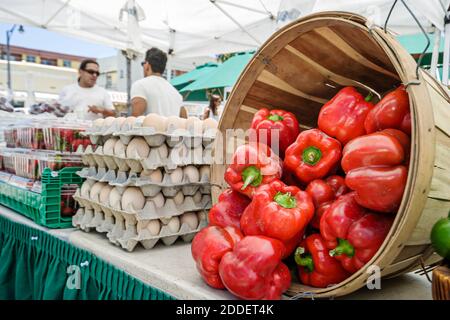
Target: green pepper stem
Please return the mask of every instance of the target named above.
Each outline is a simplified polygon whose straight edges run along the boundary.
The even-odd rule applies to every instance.
[[[297,204],[296,201],[295,197],[292,196],[290,192],[286,193],[278,192],[274,197],[274,201],[278,204],[284,208],[290,209],[295,208]]]
[[[366,102],[370,102],[372,100],[374,95],[372,91],[371,90],[365,98],[365,100]]]
[[[302,155],[303,162],[313,166],[319,162],[322,157],[322,153],[321,150],[316,147],[312,146],[305,148]]]
[[[349,257],[353,257],[355,253],[354,247],[350,244],[348,240],[338,238],[338,244],[335,249],[329,251],[329,255],[333,257],[336,256],[338,256],[344,254],[348,256]]]
[[[314,271],[314,263],[311,255],[309,254],[305,254],[305,249],[302,247],[298,247],[295,252],[294,257],[295,261],[297,265],[302,266],[310,273]]]
[[[243,190],[248,187],[247,186],[251,184],[251,185],[256,187],[260,185],[262,181],[263,176],[261,174],[260,169],[255,166],[250,166],[243,170],[241,175],[244,182],[243,187],[242,185],[241,190]]]
[[[275,122],[277,121],[281,121],[285,119],[281,116],[277,114],[272,114],[268,116],[267,119]]]

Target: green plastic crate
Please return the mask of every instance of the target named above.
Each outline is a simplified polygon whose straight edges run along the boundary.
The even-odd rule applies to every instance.
[[[0,203],[26,216],[41,225],[51,228],[65,228],[72,227],[72,217],[65,217],[61,216],[61,194],[62,186],[68,184],[74,184],[81,185],[84,179],[75,174],[82,168],[77,167],[67,167],[57,171],[52,171],[48,168],[45,168],[42,174],[42,190],[41,194],[17,187],[8,184],[0,181]]]

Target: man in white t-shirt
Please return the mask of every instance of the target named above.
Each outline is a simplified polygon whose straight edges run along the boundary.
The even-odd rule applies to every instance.
[[[77,119],[92,120],[109,116],[115,116],[112,103],[108,93],[105,89],[96,85],[96,82],[99,75],[99,66],[96,61],[88,59],[81,62],[79,70],[79,77],[77,83],[66,86],[62,90],[59,97],[59,103],[63,106],[69,107],[71,112],[75,112]]]
[[[167,61],[167,55],[162,51],[156,48],[147,49],[145,60],[142,64],[145,78],[139,80],[134,83],[131,88],[131,96],[132,116],[139,116],[154,113],[164,116],[178,116],[182,102],[182,97],[179,93],[162,75],[165,69]]]

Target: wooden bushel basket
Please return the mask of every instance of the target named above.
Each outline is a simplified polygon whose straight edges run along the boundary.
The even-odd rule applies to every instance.
[[[434,268],[432,275],[432,296],[434,300],[450,300],[450,268],[444,265]]]
[[[277,31],[258,51],[242,73],[227,102],[219,127],[224,138],[227,129],[249,129],[254,113],[261,108],[282,108],[295,113],[303,129],[317,127],[317,119],[321,106],[335,95],[341,87],[351,85],[367,91],[368,87],[383,95],[402,83],[407,84],[412,116],[411,159],[407,183],[402,202],[391,230],[379,251],[366,266],[341,283],[327,288],[315,288],[304,286],[295,279],[287,294],[291,296],[307,293],[316,297],[330,297],[346,295],[365,286],[374,269],[371,265],[379,266],[382,277],[391,277],[417,269],[420,264],[427,265],[440,259],[434,253],[429,240],[432,226],[439,218],[447,216],[450,206],[450,97],[447,90],[435,81],[427,72],[420,70],[418,80],[416,76],[416,62],[392,35],[377,27],[369,28],[364,18],[354,14],[339,12],[328,12],[308,16],[292,23]],[[223,175],[227,165],[216,163],[212,168],[213,200],[215,204],[219,193],[227,187]],[[219,153],[218,144],[245,143],[242,139],[230,137],[216,140],[216,157]],[[230,157],[237,145],[219,155],[219,157]]]

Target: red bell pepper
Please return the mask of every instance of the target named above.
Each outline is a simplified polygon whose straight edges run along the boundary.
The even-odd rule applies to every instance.
[[[270,146],[272,150],[278,150],[282,156],[289,145],[294,142],[299,133],[299,124],[294,114],[288,111],[276,109],[277,110],[269,110],[266,108],[261,108],[254,116],[250,127],[256,131],[257,141],[264,143]],[[272,134],[275,132],[271,130],[278,130],[278,141],[272,141]],[[273,148],[275,143],[277,144],[277,148]]]
[[[322,213],[324,208],[323,205],[330,204],[335,198],[335,192],[332,187],[323,180],[317,179],[310,182],[307,187],[305,191],[310,195],[312,199],[314,204],[315,212],[313,219],[311,220],[311,224],[314,228],[318,229],[319,227],[321,214],[319,217],[319,212]]]
[[[242,194],[235,191],[231,189],[227,189],[219,195],[218,202],[210,209],[209,214],[209,224],[212,225],[218,226],[223,228],[227,226],[233,226],[240,229],[240,219],[244,210],[250,204],[250,199]]]
[[[377,132],[356,138],[349,142],[344,148],[341,163],[343,170],[347,173],[353,169],[371,166],[393,166],[401,164],[404,160],[404,150],[398,139],[386,133]]]
[[[317,179],[312,181],[308,184],[308,185],[305,191],[310,195],[313,201],[315,208],[316,208],[323,203],[331,201],[335,199],[335,193],[332,187],[323,180]]]
[[[406,183],[407,173],[406,167],[402,165],[405,159],[404,152],[404,148],[397,138],[393,136],[391,131],[382,131],[359,137],[351,141],[344,147],[342,160],[341,163],[342,167],[347,174],[345,181],[347,186],[357,192],[356,200],[360,205],[373,210],[383,212],[393,212],[399,207]]]
[[[382,133],[390,135],[396,138],[402,146],[405,157],[405,163],[408,163],[410,158],[411,146],[410,137],[402,131],[395,129],[385,129],[379,132]]]
[[[401,130],[409,136],[411,136],[411,116],[411,112],[408,112],[404,117],[400,126],[400,130]]]
[[[233,294],[240,298],[250,300],[271,300],[280,299],[282,293],[289,288],[291,281],[291,277],[288,267],[281,261],[285,249],[283,244],[278,240],[262,236],[246,236],[235,246],[234,250],[225,254],[222,259],[219,266],[219,273],[225,287]]]
[[[407,170],[405,166],[399,165],[400,166],[382,167],[365,167],[352,170],[346,175],[346,183],[352,190],[356,191],[356,201],[362,206],[380,212],[396,212],[401,202],[407,179]]]
[[[319,205],[315,211],[315,214],[313,218],[310,223],[310,225],[314,228],[318,230],[320,229],[320,221],[325,211],[332,205],[333,201],[329,201],[331,202],[322,203],[324,204]]]
[[[269,184],[261,186],[254,195],[251,203],[245,210],[241,218],[241,226],[242,230],[245,235],[262,235],[274,238],[284,242],[290,240],[305,228],[312,218],[314,213],[314,205],[310,196],[305,192],[294,186],[288,186],[279,180],[275,180]]]
[[[330,185],[333,190],[335,194],[335,198],[337,198],[340,196],[349,192],[349,190],[345,183],[345,178],[342,177],[337,175],[333,175],[326,178],[325,181],[328,185]]]
[[[231,163],[227,169],[224,176],[225,181],[229,184],[232,189],[246,195],[251,198],[259,186],[269,183],[274,180],[280,178],[282,174],[282,164],[280,159],[278,156],[271,152],[270,148],[266,145],[255,143],[241,145],[237,148],[232,158]]]
[[[315,209],[315,214],[310,224],[315,228],[319,230],[320,220],[323,213],[331,204],[334,200],[343,194],[347,193],[348,189],[345,183],[345,179],[339,176],[336,175],[328,177],[326,180],[321,180],[319,179],[311,181],[308,185],[305,191],[312,197],[314,203]]]
[[[404,130],[405,133],[410,135],[411,122],[411,118],[408,93],[403,85],[402,85],[382,98],[368,114],[365,120],[364,126],[367,133],[371,133],[389,128]]]
[[[349,141],[352,139],[365,134],[364,122],[368,113],[373,109],[374,105],[369,102],[373,94],[369,94],[366,99],[353,87],[344,87],[329,101],[321,108],[318,119],[318,128],[330,136],[335,138],[345,145]]]
[[[216,226],[208,226],[196,234],[192,242],[191,251],[194,260],[195,260],[197,269],[205,282],[212,287],[219,289],[225,288],[219,275],[219,264],[225,253],[232,251],[234,247],[243,237],[243,236],[239,229],[232,227],[221,228]]]
[[[363,267],[375,254],[382,244],[389,231],[393,221],[392,217],[381,214],[376,214],[370,213],[356,202],[356,193],[352,192],[338,198],[323,215],[320,224],[320,232],[326,243],[327,248],[331,249],[330,254],[340,261],[342,265],[348,272],[353,273]]]
[[[300,247],[297,248],[295,254],[295,261],[298,266],[299,277],[303,284],[323,288],[334,284],[338,284],[350,276],[350,273],[345,270],[341,265],[339,261],[329,255],[329,250],[326,246],[324,240],[320,234],[312,234],[303,241]]]
[[[304,183],[308,183],[313,180],[322,178],[329,174],[337,165],[341,156],[341,145],[339,141],[330,137],[318,129],[312,129],[301,132],[298,136],[295,142],[289,146],[285,153],[284,163],[287,169],[295,173],[299,180]]]

